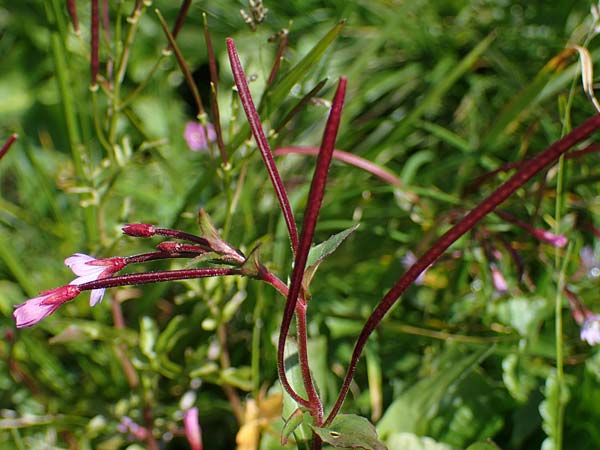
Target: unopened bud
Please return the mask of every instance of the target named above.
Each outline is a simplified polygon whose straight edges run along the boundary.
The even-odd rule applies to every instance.
[[[126,224],[122,229],[123,233],[133,237],[149,237],[154,236],[156,232],[156,228],[152,225],[148,224],[138,223],[136,224]]]

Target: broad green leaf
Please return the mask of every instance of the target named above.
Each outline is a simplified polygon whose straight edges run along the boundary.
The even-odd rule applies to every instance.
[[[426,434],[429,422],[436,413],[442,399],[450,387],[473,369],[491,353],[492,348],[483,348],[464,357],[455,347],[451,347],[443,354],[437,371],[414,385],[404,392],[391,404],[378,424],[377,429],[381,437],[385,439],[395,433],[402,432],[414,433],[420,435]]]
[[[499,450],[501,449],[490,440],[488,440],[484,442],[477,442],[469,446],[466,450]]]
[[[321,262],[335,251],[344,240],[358,228],[359,224],[355,224],[355,225],[330,237],[325,241],[311,248],[308,257],[303,282],[305,289],[309,287],[312,280]]]
[[[387,448],[379,439],[375,427],[365,418],[357,415],[349,414],[339,414],[333,421],[329,427],[321,427],[311,426],[323,441],[334,447],[341,448],[360,448],[370,450],[387,450]]]

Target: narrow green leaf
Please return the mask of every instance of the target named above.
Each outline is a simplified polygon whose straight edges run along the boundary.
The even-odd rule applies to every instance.
[[[415,122],[434,104],[441,101],[441,99],[446,93],[471,67],[489,46],[495,38],[495,34],[493,32],[484,39],[467,55],[457,64],[454,64],[452,69],[434,86],[430,89],[425,97],[399,124],[387,140],[390,142],[398,142],[408,135]]]
[[[156,354],[154,350],[155,345],[158,334],[158,329],[157,324],[149,317],[145,316],[141,318],[140,329],[140,336],[139,347],[142,353],[151,360],[153,360],[156,358]]]
[[[279,105],[285,98],[291,90],[293,86],[301,80],[317,63],[321,58],[326,50],[340,33],[345,24],[345,21],[340,21],[318,42],[302,60],[298,63],[278,82],[274,86],[271,90],[267,92],[266,101],[262,101],[258,111],[263,112],[265,105],[268,109],[270,105]]]
[[[334,447],[341,448],[360,448],[370,450],[387,450],[387,448],[379,439],[375,428],[368,419],[357,415],[349,414],[339,414],[333,421],[329,427],[323,427],[323,428],[311,426],[315,433],[325,442]]]
[[[297,83],[316,65],[327,49],[339,34],[344,26],[345,21],[341,21],[330,30],[309,52],[303,59],[299,62],[278,82],[264,95],[257,110],[264,121],[268,118],[272,109],[272,105],[280,105],[296,83]],[[232,140],[230,146],[233,153],[250,136],[250,126],[246,122],[240,129]],[[266,109],[266,116],[262,116]]]
[[[242,367],[229,368],[221,372],[221,382],[238,388],[245,391],[251,391],[253,387],[253,383],[251,377],[252,374],[250,366],[240,366]]]
[[[282,431],[281,436],[281,444],[287,446],[290,435],[302,424],[306,411],[301,408],[297,408],[285,421]]]
[[[562,52],[551,60],[540,70],[531,83],[526,86],[511,99],[494,120],[493,125],[483,139],[482,148],[495,147],[500,143],[506,139],[506,133],[507,129],[514,129],[519,121],[530,111],[533,106],[538,104],[540,94],[551,80],[555,78],[558,73],[562,71],[564,60],[566,55]]]
[[[308,254],[306,268],[303,282],[305,289],[309,286],[321,262],[335,251],[347,237],[351,235],[360,225],[356,224],[351,227],[331,236],[325,241],[311,248]]]

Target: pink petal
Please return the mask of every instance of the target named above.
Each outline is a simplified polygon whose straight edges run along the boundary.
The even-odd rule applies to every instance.
[[[193,450],[202,450],[203,447],[202,442],[202,438],[200,426],[198,420],[198,410],[196,406],[187,410],[184,415],[184,426],[187,439],[192,449]]]
[[[61,304],[41,304],[48,296],[42,296],[28,300],[24,303],[16,306],[16,308],[13,313],[17,328],[28,327],[38,322],[53,313]]]

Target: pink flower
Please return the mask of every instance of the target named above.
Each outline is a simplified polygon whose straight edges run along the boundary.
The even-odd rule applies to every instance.
[[[492,264],[490,268],[492,275],[492,279],[495,290],[499,292],[499,293],[503,293],[507,292],[508,288],[506,281],[503,275],[496,265]]]
[[[586,315],[586,316],[581,329],[580,336],[581,340],[588,342],[589,346],[590,345],[600,344],[600,315],[590,313]]]
[[[131,435],[135,440],[143,441],[148,435],[147,429],[141,426],[136,423],[128,416],[123,416],[118,426],[118,430],[123,433],[127,433]]]
[[[568,240],[565,236],[561,235],[557,235],[548,231],[540,229],[532,229],[531,231],[534,237],[543,242],[545,242],[559,248],[563,247],[567,244]]]
[[[85,254],[77,253],[64,260],[65,263],[78,277],[69,284],[74,285],[79,285],[93,281],[109,277],[123,268],[127,264],[124,258],[117,257],[101,259],[97,259]],[[102,300],[105,292],[105,288],[100,289],[92,289],[90,297],[90,306],[94,306]]]
[[[198,122],[188,122],[185,127],[184,136],[189,148],[193,151],[198,151],[207,150],[209,142],[213,142],[216,138],[214,127],[211,123],[207,123],[205,127]],[[206,137],[205,128],[208,135],[208,141]]]
[[[198,419],[198,410],[196,406],[187,410],[184,415],[184,425],[186,437],[189,443],[192,450],[201,450],[203,449],[201,428],[200,427]]]
[[[13,313],[17,328],[27,327],[33,325],[53,313],[64,303],[73,299],[81,292],[78,286],[74,285],[68,285],[42,292],[39,296],[28,300],[24,303],[17,306]]]

